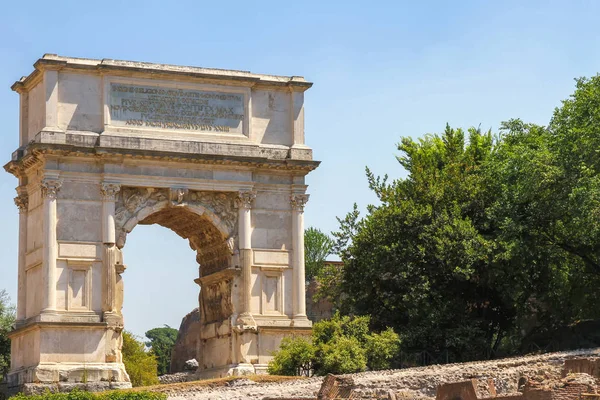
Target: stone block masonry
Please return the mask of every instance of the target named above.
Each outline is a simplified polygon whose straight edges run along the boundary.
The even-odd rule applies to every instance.
[[[566,360],[600,356],[600,348],[576,351],[544,354],[459,364],[435,365],[397,370],[371,371],[341,376],[353,379],[353,390],[359,398],[370,399],[389,399],[390,391],[400,400],[434,400],[439,386],[448,383],[477,380],[477,395],[479,399],[493,397],[489,387],[489,379],[493,380],[497,399],[509,399],[515,396],[522,396],[523,385],[519,393],[520,382],[533,380],[537,382],[556,382],[560,385],[561,376]],[[191,400],[261,400],[265,398],[290,398],[315,399],[323,383],[323,377],[308,378],[278,382],[262,383],[251,382],[247,379],[240,379],[238,383],[219,387],[208,387],[200,382],[196,387],[192,382],[182,386],[167,386],[157,389],[166,393],[174,400],[183,398]]]
[[[12,358],[8,381],[11,388],[45,384],[57,388],[73,385],[129,385],[129,378],[122,362],[122,331],[126,325],[121,311],[127,286],[126,245],[127,235],[139,224],[157,224],[173,231],[190,243],[190,256],[198,262],[198,325],[191,340],[179,351],[198,360],[197,377],[213,377],[262,373],[285,335],[309,335],[312,326],[306,315],[303,242],[304,208],[308,200],[305,176],[319,165],[304,140],[304,92],[313,85],[300,77],[264,75],[247,72],[124,61],[84,59],[46,54],[34,64],[34,71],[11,86],[20,98],[19,147],[4,168],[18,179],[16,203],[19,210],[17,328],[10,333]]]

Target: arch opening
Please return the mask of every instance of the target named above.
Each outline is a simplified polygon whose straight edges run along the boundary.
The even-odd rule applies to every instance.
[[[199,306],[198,299],[200,288],[194,280],[198,278],[198,264],[195,259],[195,252],[189,248],[188,242],[174,232],[158,224],[137,226],[130,234],[125,251],[128,268],[122,276],[124,293],[122,313],[125,329],[143,337],[148,330],[166,325],[178,329],[183,317]],[[197,357],[195,354],[187,359]]]
[[[183,238],[188,240],[191,248],[197,252],[196,260],[200,266],[200,277],[207,276],[232,266],[235,244],[234,235],[236,231],[237,211],[235,204],[236,193],[191,191],[183,189],[145,188],[126,187],[122,189],[116,205],[115,219],[117,242],[118,249],[124,248],[127,235],[139,224],[144,225],[158,224],[171,230]]]
[[[231,257],[233,249],[225,236],[212,222],[205,214],[199,215],[186,207],[181,207],[167,207],[150,215],[137,223],[141,225],[148,225],[157,224],[162,226],[171,230],[181,237],[189,241],[189,245],[196,253],[196,260],[199,265],[199,273],[200,277],[209,275],[231,266]]]
[[[199,320],[196,324],[201,327],[211,323],[222,323],[229,320],[235,310],[232,289],[235,272],[231,269],[237,259],[234,254],[234,241],[227,226],[219,219],[214,211],[200,204],[173,204],[173,202],[159,200],[155,204],[146,206],[130,211],[122,229],[122,236],[123,240],[120,244],[119,252],[124,251],[125,238],[137,225],[145,226],[156,225],[166,228],[182,238],[187,240],[190,248],[196,253],[195,259],[198,266],[198,274],[194,282],[199,285],[199,291],[196,295],[197,301],[195,307],[199,308]],[[207,356],[209,360],[215,355],[205,355],[204,345],[200,344],[201,338],[199,332],[200,328],[194,328],[192,336],[197,333],[197,337],[189,337],[185,339],[187,348],[184,353],[186,359],[194,358],[202,364]],[[192,310],[191,308],[177,317],[182,318]],[[234,359],[232,355],[228,355],[226,361]],[[122,293],[127,291],[121,286]]]

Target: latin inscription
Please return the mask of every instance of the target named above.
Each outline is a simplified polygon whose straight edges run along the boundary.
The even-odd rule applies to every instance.
[[[120,126],[153,128],[222,133],[243,133],[244,109],[244,94],[169,88],[156,86],[145,86],[116,83],[111,83],[110,90],[110,112],[112,124]]]

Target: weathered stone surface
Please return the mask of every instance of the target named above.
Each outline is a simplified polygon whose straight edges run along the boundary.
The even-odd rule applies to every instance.
[[[334,308],[332,303],[326,299],[317,299],[316,295],[318,288],[318,283],[316,279],[312,279],[307,285],[306,292],[306,306],[307,314],[309,318],[312,322],[318,322],[324,319],[332,318],[334,312]]]
[[[190,371],[195,371],[198,367],[199,365],[197,360],[195,359],[190,359],[185,362],[185,370]]]
[[[123,389],[131,388],[131,384],[127,382],[117,382],[97,381],[99,382],[81,383],[56,383],[52,384],[44,383],[27,383],[22,386],[21,391],[26,395],[41,395],[49,391],[52,393],[67,393],[76,389],[79,390],[94,392],[98,392],[110,390]]]
[[[465,381],[445,384],[439,386],[437,392],[436,396],[436,400],[453,400],[457,399],[466,400],[477,400],[476,386],[476,382],[474,380]]]
[[[181,372],[166,374],[158,377],[159,382],[162,384],[168,384],[188,382],[198,380],[198,377],[195,372],[189,371]]]
[[[186,364],[188,360],[195,359],[198,345],[198,341],[200,338],[201,325],[200,320],[200,312],[198,308],[195,308],[192,312],[188,313],[182,320],[176,341],[171,354],[170,372],[175,373],[182,372],[187,370]]]
[[[183,362],[195,358],[203,378],[264,372],[272,354],[286,335],[310,333],[311,325],[306,316],[304,283],[303,212],[307,198],[305,176],[318,166],[304,140],[304,92],[312,85],[300,77],[271,76],[245,72],[108,60],[95,60],[46,55],[35,63],[35,71],[12,86],[21,98],[19,145],[5,169],[19,179],[16,204],[20,211],[19,224],[17,329],[11,333],[11,370],[8,377],[9,387],[36,382],[68,385],[86,382],[90,391],[107,386],[100,382],[129,382],[121,357],[122,342],[125,259],[127,234],[140,224],[160,224],[188,241],[198,265],[199,304],[202,320]]]
[[[518,381],[523,377],[535,377],[557,387],[565,386],[569,394],[575,394],[579,384],[593,383],[591,375],[586,378],[575,377],[572,382],[562,382],[560,375],[565,360],[590,356],[599,356],[600,349],[585,350],[547,354],[459,364],[437,365],[399,370],[373,371],[346,375],[354,380],[354,391],[359,398],[372,399],[385,399],[389,397],[389,390],[393,391],[398,399],[430,400],[435,399],[437,387],[446,382],[457,382],[477,378],[479,382],[477,386],[478,399],[487,398],[492,396],[489,390],[488,379],[494,380],[498,400],[526,400],[517,393]],[[315,399],[323,383],[323,376],[272,383],[264,383],[239,387],[208,387],[202,384],[163,389],[173,398],[186,398],[196,400],[262,400],[266,398],[277,399]],[[571,398],[551,397],[537,397],[533,400],[556,399],[562,400]]]

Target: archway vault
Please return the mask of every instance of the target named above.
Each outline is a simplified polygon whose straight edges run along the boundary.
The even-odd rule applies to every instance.
[[[138,224],[145,225],[157,224],[172,230],[181,237],[189,241],[190,247],[197,252],[196,260],[200,266],[199,272],[200,276],[206,276],[227,268],[232,267],[232,257],[236,251],[236,240],[238,211],[236,205],[237,193],[227,192],[193,191],[180,188],[174,189],[123,187],[116,202],[115,223],[117,234],[117,247],[124,248],[127,234]]]

